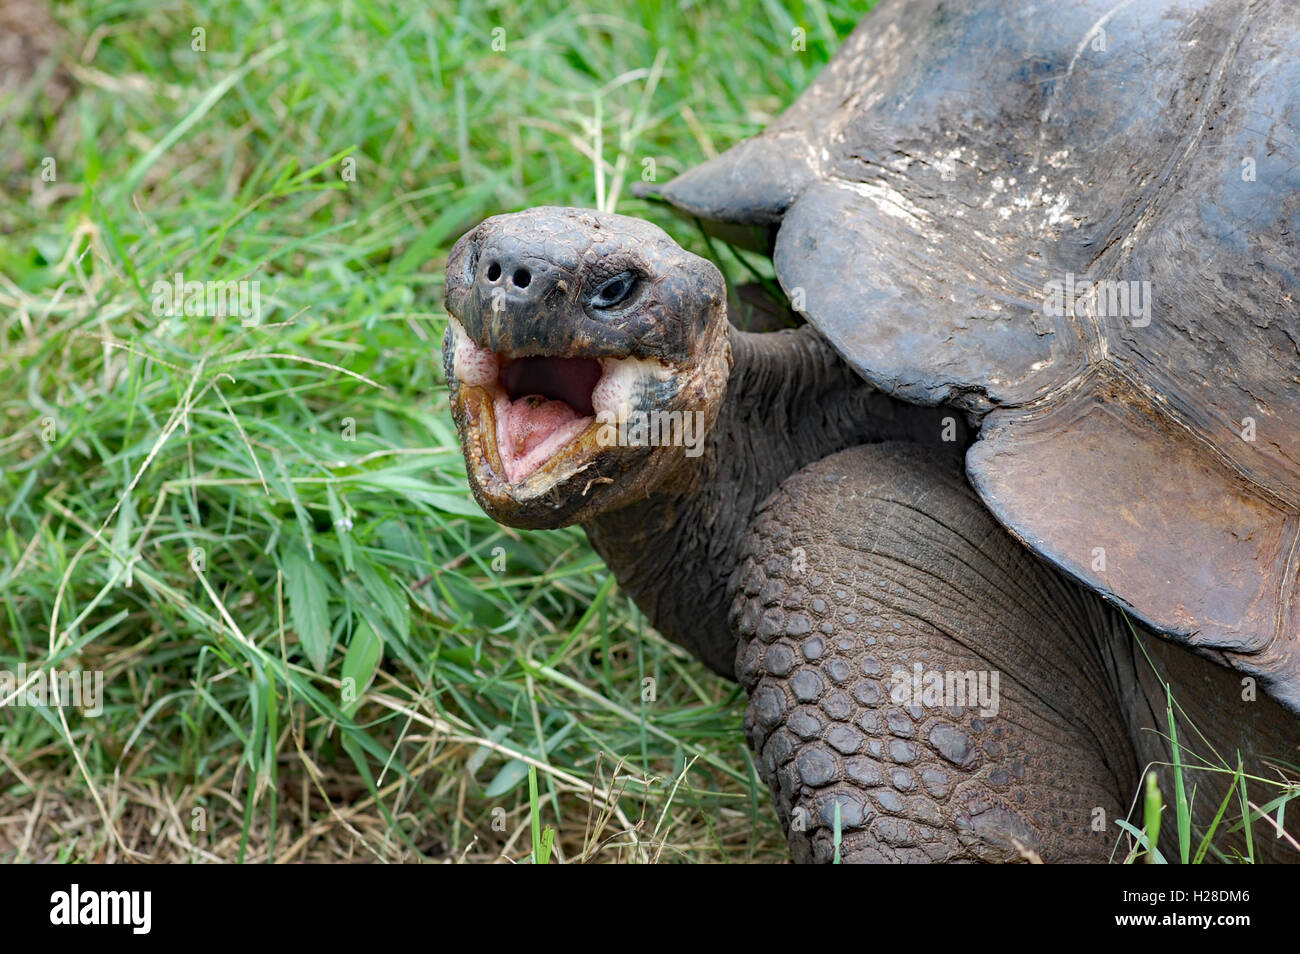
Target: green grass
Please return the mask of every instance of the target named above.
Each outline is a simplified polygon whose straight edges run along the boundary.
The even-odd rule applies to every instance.
[[[469,498],[440,374],[442,267],[453,240],[487,214],[540,204],[600,205],[653,218],[701,252],[700,236],[628,194],[650,167],[660,182],[763,127],[818,71],[861,12],[823,3],[591,4],[540,2],[494,6],[369,2],[122,3],[57,5],[73,95],[56,114],[34,79],[5,105],[0,164],[0,665],[104,671],[103,716],[11,705],[0,712],[0,859],[114,860],[136,852],[162,860],[541,858],[540,826],[553,826],[558,860],[784,860],[786,848],[739,731],[744,696],[652,633],[577,531],[519,534],[489,522]],[[180,271],[187,281],[259,281],[261,320],[157,314],[153,285]],[[793,28],[807,29],[806,52],[791,51]]]

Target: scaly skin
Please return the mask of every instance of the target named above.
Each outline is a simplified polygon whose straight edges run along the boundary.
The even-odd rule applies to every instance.
[[[1011,839],[1050,860],[1101,859],[1110,842],[1090,827],[1096,807],[1112,819],[1137,775],[1136,759],[1116,703],[1115,665],[1101,666],[1098,632],[1119,643],[1124,635],[1105,606],[1046,567],[1002,532],[968,489],[959,471],[960,442],[941,441],[946,412],[896,403],[865,385],[811,329],[764,335],[731,332],[734,365],[726,401],[694,480],[584,524],[596,548],[657,628],[744,684],[752,694],[745,727],[798,861],[830,861],[833,800],[840,799],[844,859],[851,861],[1013,860],[1021,856]],[[910,670],[913,661],[965,670],[1002,669],[999,717],[981,720],[974,711],[911,714],[889,702],[889,679],[895,664]],[[876,592],[881,578],[914,597],[926,597],[926,565],[950,577],[944,599],[913,599]],[[981,550],[953,555],[962,533],[976,534]],[[920,504],[921,509],[871,498],[871,489]],[[946,519],[917,533],[915,518],[938,512]],[[796,548],[802,548],[806,569],[791,571]],[[1065,712],[1041,703],[1071,698]],[[1012,573],[1005,590],[987,582]],[[998,647],[991,660],[980,655],[982,646]],[[965,632],[965,644],[945,634]]]
[[[790,474],[832,452],[870,440],[918,440],[956,460],[968,435],[951,411],[903,404],[866,386],[811,327],[794,330],[759,334],[730,330],[733,366],[724,402],[701,459],[683,461],[675,474],[647,496],[626,507],[605,511],[583,524],[595,549],[610,564],[621,584],[666,637],[691,650],[719,674],[734,679],[736,638],[727,621],[726,587],[735,570],[751,519],[764,499]]]
[[[911,444],[864,445],[829,457],[791,476],[760,510],[742,552],[741,572],[733,582],[732,622],[740,638],[736,673],[752,695],[744,724],[761,772],[775,793],[796,861],[831,860],[834,801],[840,801],[843,858],[848,861],[1013,861],[1032,852],[1048,861],[1100,860],[1109,848],[1112,831],[1091,826],[1097,809],[1115,818],[1139,770],[1120,712],[1113,656],[1128,642],[1120,619],[1088,605],[1091,599],[1008,538],[969,490],[958,470]],[[891,677],[897,668],[910,675],[915,664],[932,669],[999,673],[997,713],[981,716],[979,707],[908,706],[891,699]]]

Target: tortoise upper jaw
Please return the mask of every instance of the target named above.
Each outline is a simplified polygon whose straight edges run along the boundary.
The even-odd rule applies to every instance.
[[[543,208],[489,218],[458,240],[448,259],[444,303],[475,342],[505,356],[584,354],[593,358],[638,356],[684,357],[684,341],[653,334],[662,317],[629,307],[618,313],[615,319],[590,307],[594,292],[608,271],[625,268],[647,277],[654,271],[637,257],[638,243],[613,236],[613,218],[577,210]],[[609,245],[598,257],[589,248],[596,237]],[[627,219],[637,233],[649,224]]]

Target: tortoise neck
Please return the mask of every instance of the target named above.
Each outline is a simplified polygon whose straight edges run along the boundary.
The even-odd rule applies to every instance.
[[[735,640],[728,622],[728,584],[738,562],[744,537],[760,504],[788,475],[835,451],[892,435],[881,431],[880,403],[891,401],[869,387],[811,327],[758,335],[730,329],[733,364],[722,406],[700,457],[683,459],[682,470],[638,503],[593,518],[583,524],[590,540],[623,587],[662,635],[692,651],[716,672],[734,679]]]

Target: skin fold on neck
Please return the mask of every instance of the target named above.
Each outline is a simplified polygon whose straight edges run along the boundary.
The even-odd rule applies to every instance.
[[[906,405],[875,390],[844,362],[814,329],[806,328],[759,334],[730,329],[733,364],[723,402],[702,454],[692,459],[682,455],[673,473],[637,502],[582,523],[590,541],[628,594],[664,636],[690,650],[720,675],[734,679],[735,641],[728,625],[728,586],[744,535],[757,508],[787,476],[824,456],[858,444],[885,440],[936,439],[950,411]],[[959,453],[964,440],[947,445]]]

